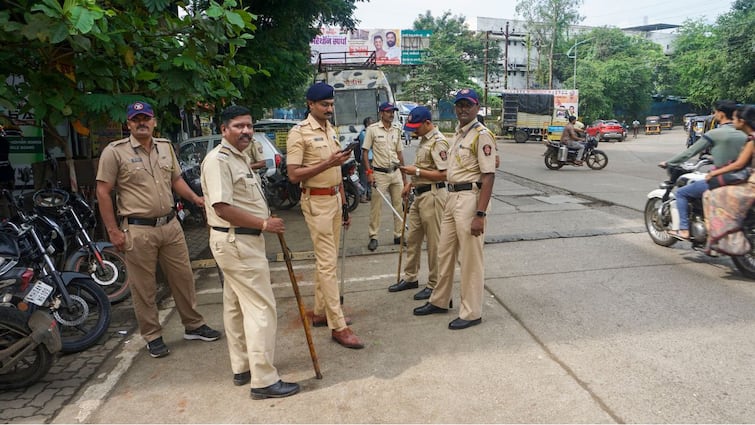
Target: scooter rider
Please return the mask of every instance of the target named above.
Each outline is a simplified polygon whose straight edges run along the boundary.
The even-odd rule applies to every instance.
[[[579,149],[576,157],[575,164],[578,165],[582,165],[582,159],[585,149],[585,144],[581,141],[577,131],[575,128],[576,116],[573,115],[568,117],[569,123],[564,128],[561,137],[561,143],[565,145],[569,148]]]

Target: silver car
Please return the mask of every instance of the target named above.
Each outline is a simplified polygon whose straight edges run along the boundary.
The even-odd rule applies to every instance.
[[[208,153],[215,147],[221,143],[222,135],[218,134],[203,136],[191,138],[181,142],[178,145],[177,154],[178,160],[181,165],[182,169],[189,168],[199,165]],[[275,145],[265,134],[259,133],[254,133],[254,139],[263,146],[263,156],[266,162],[266,176],[271,177],[277,173],[277,167],[283,159],[283,155]]]

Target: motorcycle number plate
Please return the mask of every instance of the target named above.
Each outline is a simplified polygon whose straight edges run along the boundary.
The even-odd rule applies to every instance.
[[[24,298],[25,301],[32,303],[38,306],[42,306],[52,292],[54,288],[53,287],[42,282],[36,282],[29,292]]]
[[[359,176],[355,174],[351,174],[349,177],[350,180],[354,182],[358,182],[359,180]]]

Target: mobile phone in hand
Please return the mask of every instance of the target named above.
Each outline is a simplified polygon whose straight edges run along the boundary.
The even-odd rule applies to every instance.
[[[358,143],[350,143],[340,152],[345,153],[347,153],[353,151]]]

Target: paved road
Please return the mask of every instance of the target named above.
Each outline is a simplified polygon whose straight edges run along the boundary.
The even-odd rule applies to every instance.
[[[182,341],[180,322],[167,303],[164,310],[166,339],[173,352],[168,358],[155,360],[146,355],[141,340],[130,333],[107,341],[109,353],[95,370],[65,393],[54,390],[67,380],[54,373],[36,388],[0,400],[6,422],[157,422],[341,422],[755,422],[752,358],[755,311],[755,286],[731,270],[728,259],[713,260],[680,247],[669,249],[655,246],[644,233],[641,213],[645,194],[665,176],[654,165],[684,147],[681,131],[619,143],[600,144],[609,156],[609,166],[600,172],[578,167],[548,171],[542,162],[543,145],[501,142],[502,164],[494,191],[494,203],[486,236],[486,298],[483,325],[460,332],[445,329],[456,310],[445,316],[413,317],[410,309],[417,306],[410,293],[388,294],[385,288],[396,280],[397,254],[385,219],[378,252],[366,251],[367,208],[360,206],[347,236],[345,310],[355,321],[354,328],[368,343],[366,350],[346,350],[330,341],[326,330],[313,330],[324,377],[315,381],[285,269],[278,260],[271,265],[279,308],[279,344],[276,362],[285,378],[303,383],[303,394],[279,401],[252,402],[246,388],[232,387],[225,345]],[[307,303],[311,304],[313,266],[305,230],[297,210],[279,213],[286,219],[288,244],[296,251],[296,274]],[[214,268],[198,268],[196,274],[201,306],[211,324],[220,325],[222,306]],[[275,239],[267,238],[269,259],[279,258]],[[27,408],[46,405],[46,399],[55,403],[44,412]],[[203,232],[194,232],[191,238],[197,246]]]

